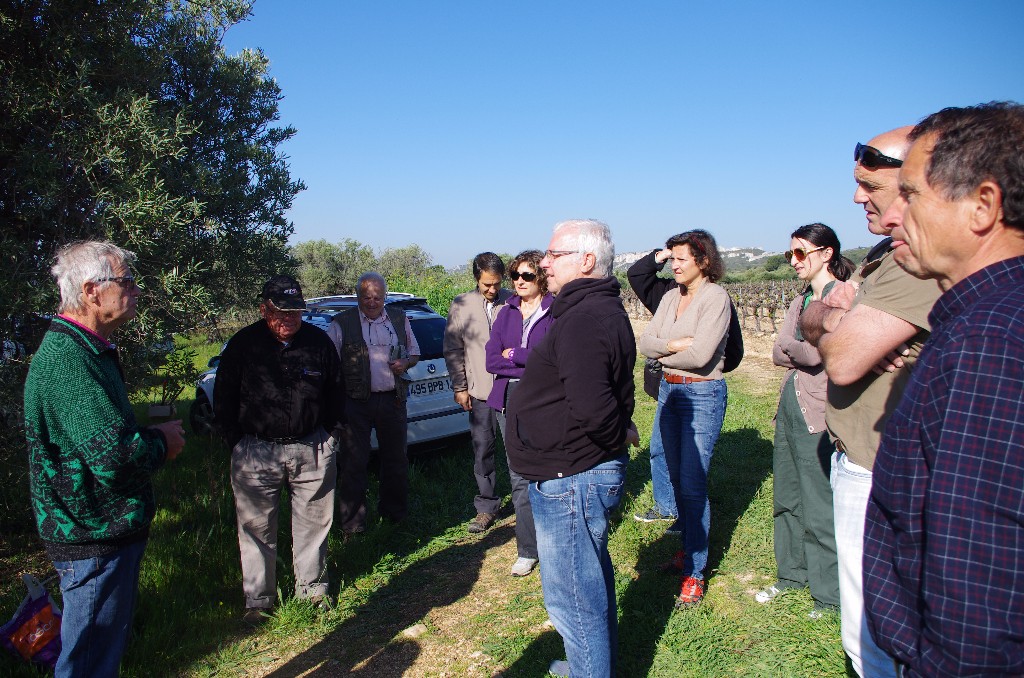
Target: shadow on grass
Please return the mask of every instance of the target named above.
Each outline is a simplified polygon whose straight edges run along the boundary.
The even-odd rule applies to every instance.
[[[192,670],[215,672],[232,665],[244,666],[256,651],[246,639],[252,631],[242,623],[243,599],[233,498],[229,479],[230,453],[218,439],[192,435],[183,454],[155,477],[158,512],[143,562],[133,640],[129,645],[122,667],[123,676],[177,675]],[[328,543],[328,561],[332,596],[368,575],[385,577],[405,566],[404,559],[448,532],[454,542],[462,533],[452,529],[472,518],[476,486],[472,479],[472,454],[462,438],[449,448],[414,455],[410,473],[410,517],[399,524],[371,521],[366,532],[347,544],[342,541],[337,523]],[[277,580],[285,618],[291,610],[294,578],[291,563],[291,517],[287,490],[280,501]],[[377,479],[372,474],[367,505],[376,507]],[[392,585],[387,579],[372,599],[386,599]],[[468,588],[476,579],[463,572]],[[410,575],[402,573],[393,576],[406,581]],[[269,633],[280,632],[273,625]]]
[[[679,577],[660,571],[680,547],[680,539],[673,535],[665,535],[638,549],[636,565],[639,578],[632,580],[617,573],[617,602],[619,618],[619,641],[617,671],[621,676],[647,676],[651,671],[661,638],[674,609],[674,601],[679,589]],[[755,428],[742,428],[721,433],[712,462],[708,486],[712,515],[709,560],[706,572],[710,586],[714,586],[714,573],[731,544],[733,532],[771,470],[771,444]],[[561,638],[554,632],[538,637],[503,674],[508,678],[542,675],[551,660],[564,657]],[[650,479],[650,465],[647,451],[643,450],[632,456],[627,467],[626,496],[639,496]],[[629,529],[631,501],[611,519],[610,530]]]
[[[387,586],[376,592],[349,618],[315,644],[273,671],[269,676],[328,676],[354,674],[371,676],[400,675],[414,663],[419,654],[419,645],[411,638],[394,639],[401,632],[423,621],[432,609],[449,605],[469,594],[475,584],[487,551],[514,538],[512,526],[507,525],[490,530],[483,539],[456,544],[417,562],[391,578]]]

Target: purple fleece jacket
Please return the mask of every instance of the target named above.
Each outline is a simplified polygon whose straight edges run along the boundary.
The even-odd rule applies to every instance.
[[[517,296],[510,298],[504,307],[498,314],[491,329],[491,334],[485,348],[487,371],[495,375],[495,382],[486,403],[493,409],[499,412],[504,409],[507,387],[510,379],[521,379],[529,355],[532,349],[544,337],[554,320],[548,311],[555,297],[547,292],[541,300],[540,311],[544,313],[530,328],[525,347],[522,347],[523,321],[521,309],[521,298]],[[502,356],[503,351],[512,348],[509,359]]]

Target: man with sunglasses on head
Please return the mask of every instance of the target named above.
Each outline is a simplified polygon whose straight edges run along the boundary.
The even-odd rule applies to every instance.
[[[327,605],[328,578],[326,570],[327,540],[333,522],[338,430],[344,418],[340,370],[336,349],[323,331],[300,320],[305,304],[300,284],[288,275],[276,275],[263,285],[259,308],[262,319],[238,331],[226,345],[218,366],[214,391],[215,418],[231,450],[231,479],[235,502],[245,605],[244,621],[254,625],[264,620],[276,603],[278,518],[281,489],[287,486],[291,504],[295,596]]]
[[[471,436],[474,453],[474,473],[478,488],[474,503],[476,515],[466,528],[472,533],[483,533],[493,525],[501,502],[496,490],[495,459],[497,422],[496,413],[486,403],[494,383],[494,376],[487,371],[485,346],[489,338],[494,320],[499,310],[514,293],[501,286],[505,273],[505,264],[499,256],[491,252],[484,252],[475,256],[471,265],[477,288],[454,298],[450,307],[443,343],[443,352],[454,391],[454,399],[469,415]]]
[[[831,472],[836,543],[839,569],[842,641],[855,671],[864,678],[894,675],[893,659],[879,649],[866,628],[862,582],[864,521],[871,484],[871,471],[883,430],[909,380],[910,373],[929,334],[928,313],[941,291],[935,281],[923,281],[905,272],[894,259],[891,238],[886,238],[868,254],[850,283],[839,283],[825,299],[810,304],[803,313],[800,326],[807,340],[818,347],[828,376],[826,424],[837,445]],[[910,127],[900,127],[855,146],[854,178],[857,184],[853,200],[864,207],[869,233],[888,237],[891,229],[881,218],[898,194],[898,173],[906,153]]]

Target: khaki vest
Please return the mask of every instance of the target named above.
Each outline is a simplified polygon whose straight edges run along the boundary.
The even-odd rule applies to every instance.
[[[336,315],[332,321],[340,324],[342,332],[341,362],[346,394],[353,399],[363,401],[368,400],[371,392],[369,352],[363,336],[358,308],[352,308]],[[408,346],[405,321],[406,317],[405,312],[400,309],[386,306],[385,311],[396,333],[398,344],[404,347]],[[396,375],[396,396],[399,401],[405,401],[409,389],[404,379]]]

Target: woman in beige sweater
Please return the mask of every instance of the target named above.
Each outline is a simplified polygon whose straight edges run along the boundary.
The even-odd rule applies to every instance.
[[[677,607],[698,604],[704,597],[704,569],[707,563],[710,507],[707,495],[707,476],[714,447],[723,425],[727,395],[722,369],[730,317],[729,293],[716,284],[725,271],[714,238],[704,230],[694,230],[671,237],[666,244],[678,292],[667,292],[639,342],[641,353],[662,362],[663,370],[651,440],[652,476],[656,496],[663,495],[665,485],[671,485],[678,513],[675,529],[680,533],[682,549],[674,561],[682,575]]]

